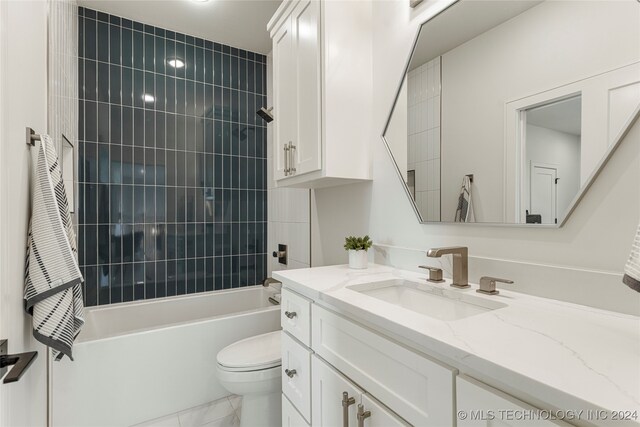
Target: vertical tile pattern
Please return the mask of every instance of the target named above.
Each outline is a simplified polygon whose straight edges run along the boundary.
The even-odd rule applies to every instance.
[[[86,278],[85,299],[89,306],[255,285],[266,278],[267,212],[266,125],[254,112],[266,104],[266,60],[264,56],[80,7],[78,20],[80,102],[78,179],[80,184],[79,233],[82,268]]]
[[[440,192],[440,163],[440,131],[441,59],[438,57],[409,72],[407,85],[408,119],[408,144],[407,169],[415,171],[415,198],[416,204],[424,220],[429,221],[441,221]]]
[[[78,139],[77,131],[78,127],[78,45],[76,41],[78,37],[78,8],[75,0],[48,1],[49,12],[48,27],[48,50],[49,54],[48,67],[48,116],[47,131],[54,140],[62,164],[64,181],[71,211],[75,210],[73,171],[74,166],[71,158],[63,158],[71,154],[66,151],[70,147],[63,144],[62,134],[76,147]]]

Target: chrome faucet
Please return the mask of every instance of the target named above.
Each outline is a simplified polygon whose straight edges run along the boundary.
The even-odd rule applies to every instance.
[[[447,247],[430,249],[427,253],[427,257],[438,258],[444,255],[451,254],[453,257],[453,281],[450,286],[458,288],[467,288],[471,286],[468,283],[468,248],[466,247],[456,246],[458,247]]]

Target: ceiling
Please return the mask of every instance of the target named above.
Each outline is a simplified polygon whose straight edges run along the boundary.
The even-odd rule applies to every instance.
[[[581,136],[581,95],[576,97],[554,102],[553,103],[527,110],[527,123],[546,128],[578,136]]]
[[[540,0],[505,1],[501,0],[464,0],[454,4],[439,15],[422,26],[419,37],[412,56],[409,70],[416,68],[505,22],[541,3]]]
[[[187,34],[239,48],[265,54],[272,50],[270,38],[265,26],[280,4],[282,0],[211,0],[204,2],[189,0],[78,0],[78,5],[151,25]]]

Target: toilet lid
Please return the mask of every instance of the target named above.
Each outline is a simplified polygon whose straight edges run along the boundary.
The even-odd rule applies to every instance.
[[[254,370],[265,369],[281,365],[281,331],[276,331],[247,338],[236,342],[226,347],[219,352],[217,356],[217,360],[218,364],[224,367],[245,370]]]

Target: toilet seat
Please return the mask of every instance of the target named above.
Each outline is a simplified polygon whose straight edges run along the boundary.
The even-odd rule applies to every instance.
[[[219,352],[217,356],[217,362],[220,369],[229,372],[245,372],[265,370],[281,366],[281,331],[276,331],[247,338],[236,342],[226,347]]]

